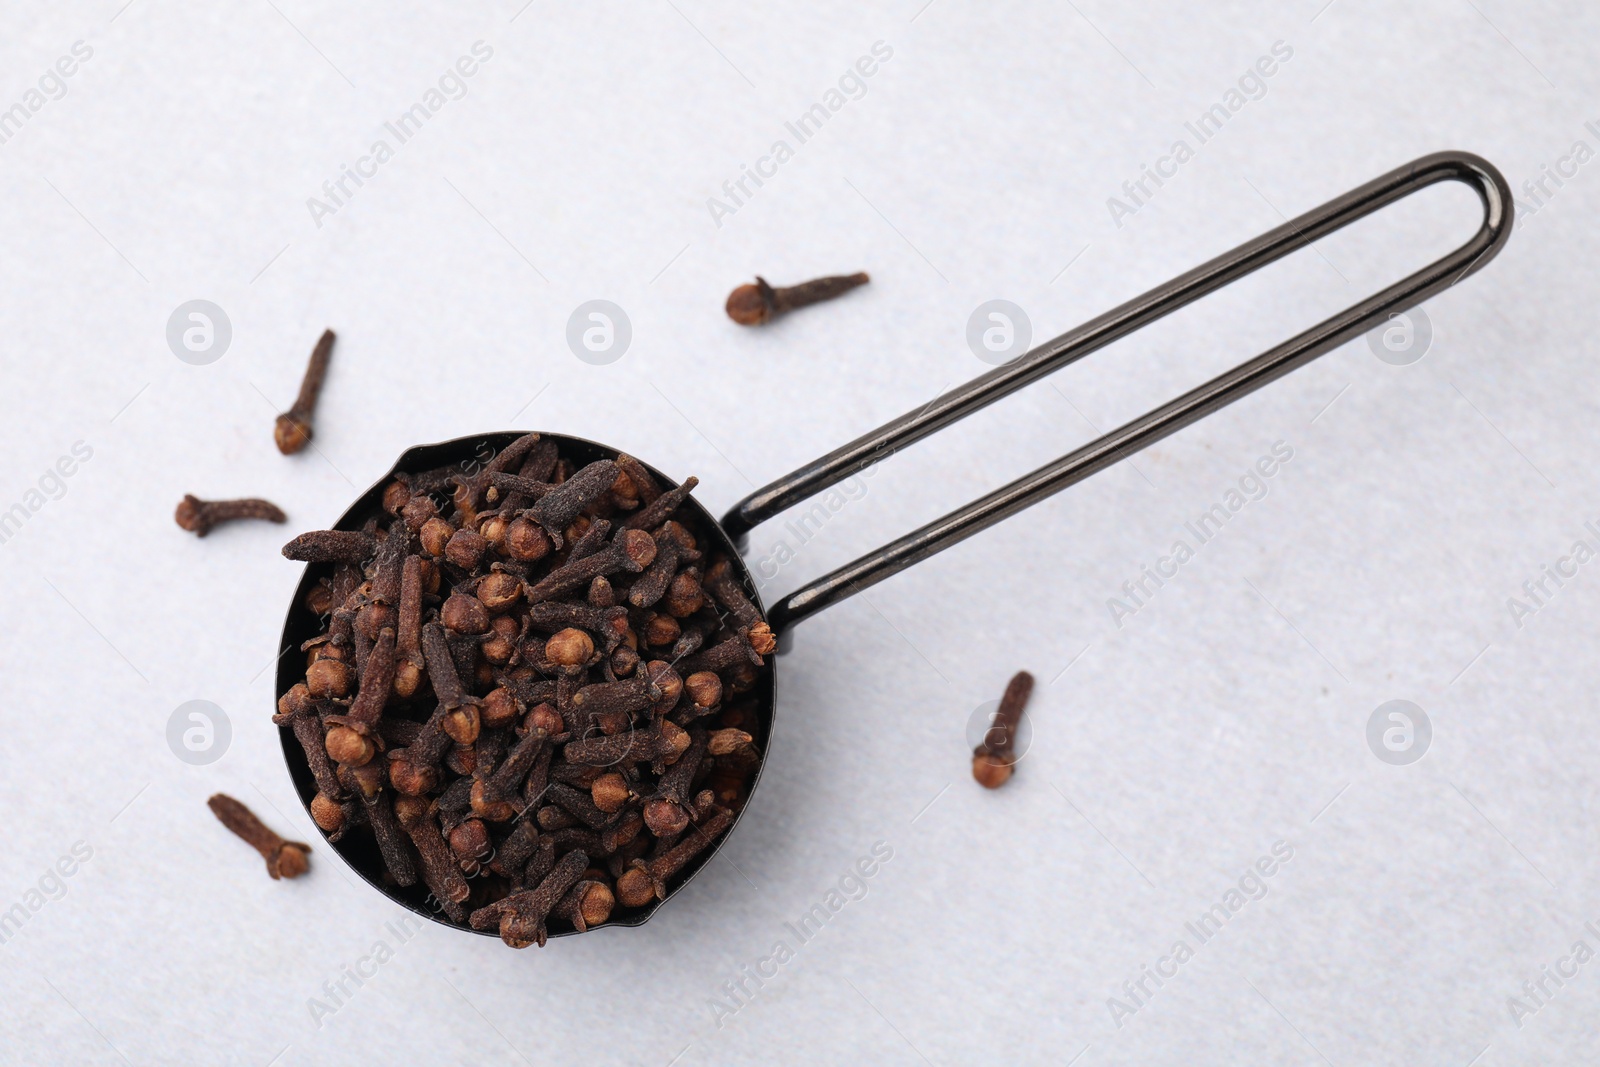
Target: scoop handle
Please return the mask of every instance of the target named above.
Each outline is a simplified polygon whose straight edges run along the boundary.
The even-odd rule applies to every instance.
[[[1505,178],[1491,163],[1469,152],[1449,151],[1422,156],[1273,229],[964,384],[758,490],[733,507],[722,524],[738,544],[754,526],[946,426],[1220,288],[1428,186],[1447,180],[1464,182],[1478,193],[1483,209],[1483,223],[1469,241],[1429,265],[1279,345],[1064,456],[804,586],[777,602],[769,613],[769,625],[780,634],[800,620],[877,583],[1160,440],[1358,336],[1395,313],[1412,307],[1481,269],[1500,251],[1512,233],[1513,197]]]

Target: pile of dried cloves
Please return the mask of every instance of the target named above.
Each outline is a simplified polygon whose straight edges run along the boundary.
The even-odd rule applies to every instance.
[[[305,533],[283,548],[286,557],[328,566],[304,606],[327,620],[326,632],[306,642],[306,678],[281,696],[275,722],[294,731],[317,785],[312,816],[333,843],[356,831],[373,835],[391,881],[402,887],[424,882],[441,912],[454,922],[497,931],[509,946],[544,945],[550,923],[582,931],[664,898],[676,875],[735,820],[759,763],[755,690],[776,643],[727,558],[707,558],[715,544],[685,502],[697,479],[665,491],[642,465],[626,455],[577,467],[549,440],[528,433],[484,463],[402,474],[382,493],[382,510],[360,530]]]

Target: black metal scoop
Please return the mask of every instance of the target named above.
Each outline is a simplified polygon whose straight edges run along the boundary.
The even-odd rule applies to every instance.
[[[918,562],[1103,469],[1269,383],[1478,271],[1498,253],[1512,234],[1512,194],[1502,174],[1488,162],[1468,152],[1444,152],[1421,157],[1300,216],[959,387],[749,495],[718,524],[692,496],[687,503],[703,529],[719,539],[753,602],[761,608],[759,593],[738,553],[751,528],[916,441],[1206,295],[1427,186],[1448,180],[1464,182],[1478,192],[1483,208],[1483,223],[1469,241],[1426,267],[1283,343],[1017,480],[818,579],[780,600],[764,615],[784,648],[795,623]],[[381,509],[381,494],[397,471],[416,472],[482,458],[484,445],[496,451],[522,434],[508,430],[412,448],[340,518],[335,529],[355,529]],[[296,589],[282,634],[276,692],[280,696],[303,677],[303,660],[289,652],[321,632],[320,620],[304,606],[306,593],[332,566],[311,564]],[[425,885],[401,888],[384,883],[382,859],[371,840],[356,834],[331,847],[374,887],[412,912],[464,931],[430,906]],[[285,760],[301,799],[308,807],[317,790],[300,746],[286,726],[281,733]],[[546,433],[576,465],[617,457],[618,450],[583,439]],[[760,711],[753,732],[766,748],[775,716],[774,671],[768,670],[754,692]],[[739,824],[684,868],[668,897],[688,883]],[[663,901],[611,919],[606,925],[637,926],[650,918]],[[678,484],[652,468],[650,473],[669,488]],[[765,758],[749,785],[753,796]]]

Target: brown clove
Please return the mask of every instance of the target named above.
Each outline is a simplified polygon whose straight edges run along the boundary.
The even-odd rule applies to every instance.
[[[225,827],[256,849],[265,859],[268,872],[272,879],[294,878],[308,871],[310,846],[299,842],[286,841],[260,821],[258,817],[243,804],[230,796],[218,793],[208,799],[208,806]]]
[[[281,453],[287,455],[299,452],[309,443],[313,435],[312,421],[315,407],[323,385],[336,336],[332,329],[324,331],[313,350],[297,397],[290,409],[277,417],[274,429],[275,444]]]
[[[819,278],[790,287],[773,287],[758,275],[754,284],[740,285],[730,293],[725,308],[729,317],[738,324],[748,326],[760,325],[787,311],[833,299],[869,281],[868,273],[860,272],[851,275],[831,276]]]
[[[986,788],[995,789],[1004,784],[1012,775],[1016,760],[1014,745],[1016,731],[1034,685],[1033,676],[1026,671],[1019,671],[1009,682],[991,725],[982,742],[974,750],[972,769],[975,780]]]
[[[287,517],[281,509],[265,499],[251,498],[220,501],[205,501],[187,493],[175,510],[175,521],[178,526],[203,538],[216,526],[226,522],[242,520],[262,520],[278,523],[286,523]]]

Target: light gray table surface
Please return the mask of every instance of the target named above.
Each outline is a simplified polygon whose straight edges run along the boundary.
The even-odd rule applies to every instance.
[[[979,4],[964,0],[756,5],[707,0],[426,4],[71,0],[0,7],[0,396],[0,674],[5,770],[0,776],[0,1063],[301,1064],[1306,1064],[1591,1064],[1600,1020],[1594,718],[1600,603],[1600,443],[1594,346],[1600,95],[1594,5],[1485,0]],[[762,787],[721,855],[651,922],[521,951],[431,925],[418,930],[320,846],[309,878],[275,884],[204,808],[211,792],[236,794],[288,835],[320,841],[289,783],[271,717],[278,628],[300,570],[277,553],[290,534],[328,524],[410,444],[494,429],[548,429],[605,441],[701,484],[713,509],[987,368],[967,342],[969,317],[988,300],[1012,301],[1038,343],[1393,166],[1446,147],[1477,151],[1505,171],[1519,199],[1517,232],[1496,262],[1424,306],[1430,340],[1399,359],[1360,339],[1123,464],[802,624],[779,670],[779,718]],[[1441,187],[1290,259],[887,460],[802,536],[784,515],[751,536],[767,601],[1092,438],[1419,266],[1472,232],[1478,205],[1461,187]],[[968,721],[1022,667],[1036,673],[1031,746],[1010,785],[990,794],[970,780]],[[722,316],[725,293],[758,272],[778,283],[860,268],[873,282],[840,302],[749,331]],[[286,460],[270,440],[316,335],[340,331],[313,450]],[[239,525],[196,541],[171,521],[183,493],[274,498],[291,525]],[[573,311],[598,298],[624,310],[632,340],[608,366],[580,361],[566,342]],[[168,343],[168,319],[194,299],[220,308],[232,335],[218,359],[186,363]],[[198,699],[221,708],[207,763],[184,762],[167,738],[176,709]],[[1379,760],[1368,721],[1393,699],[1414,704],[1409,765]],[[1125,591],[1181,540],[1194,554],[1133,601]],[[1229,520],[1202,544],[1186,526],[1220,503]],[[804,941],[790,927],[819,903],[829,922]]]

